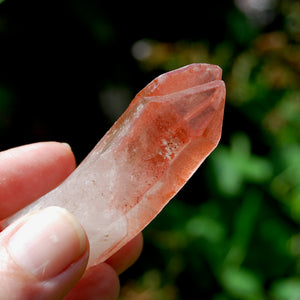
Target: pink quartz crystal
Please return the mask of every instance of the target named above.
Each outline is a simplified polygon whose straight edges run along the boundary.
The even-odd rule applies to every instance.
[[[75,215],[85,229],[90,242],[90,255],[89,266],[104,261],[141,231],[162,209],[194,173],[203,161],[218,144],[221,135],[225,98],[225,83],[221,80],[222,72],[218,66],[206,64],[192,64],[159,76],[138,93],[128,108],[75,171],[58,187],[7,220],[6,225],[27,212],[53,205],[64,207]]]

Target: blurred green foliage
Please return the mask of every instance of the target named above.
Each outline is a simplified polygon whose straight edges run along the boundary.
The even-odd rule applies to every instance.
[[[143,253],[138,262],[121,276],[121,300],[148,300],[211,299],[215,300],[250,299],[300,300],[300,2],[295,0],[220,1],[217,5],[212,1],[201,4],[202,12],[187,3],[176,9],[150,5],[144,9],[128,6],[115,8],[98,1],[64,1],[58,10],[54,3],[50,8],[34,1],[22,2],[7,0],[0,7],[0,34],[2,67],[0,71],[0,124],[1,148],[43,139],[61,139],[70,143],[80,160],[91,148],[126,106],[134,94],[158,74],[194,62],[214,63],[222,67],[227,89],[227,98],[222,139],[218,147],[183,189],[144,231],[145,245]],[[30,11],[37,5],[40,9],[39,14]]]

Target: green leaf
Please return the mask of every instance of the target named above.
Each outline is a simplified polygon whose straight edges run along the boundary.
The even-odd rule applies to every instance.
[[[249,270],[241,268],[236,268],[228,266],[224,270],[221,275],[221,280],[224,287],[230,294],[239,299],[261,299],[262,290],[262,285],[258,277],[253,273]]]
[[[230,148],[220,146],[215,152],[212,159],[211,159],[214,169],[218,186],[223,193],[230,196],[237,195],[242,191],[244,183],[249,182],[260,183],[266,181],[271,177],[273,172],[271,164],[266,158],[257,156],[251,153],[251,142],[248,136],[244,133],[237,133],[232,138]]]
[[[191,219],[187,222],[186,228],[188,233],[193,236],[197,237],[201,237],[205,238],[211,242],[217,242],[221,241],[225,237],[225,233],[224,226],[217,221],[210,217],[203,215],[202,216],[198,216]]]
[[[250,249],[248,247],[256,224],[259,211],[261,206],[262,198],[261,193],[257,190],[251,190],[246,192],[245,197],[241,205],[237,210],[234,220],[234,231],[232,239],[232,246],[226,258],[226,262],[237,266],[241,264],[245,257],[247,253]]]
[[[300,299],[300,278],[286,278],[288,279],[283,279],[276,282],[275,282],[271,288],[271,293],[273,297],[273,299],[278,300],[295,300]]]

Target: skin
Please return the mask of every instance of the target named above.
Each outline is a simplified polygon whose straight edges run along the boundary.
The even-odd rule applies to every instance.
[[[141,233],[137,236],[104,263],[92,267],[85,272],[89,254],[89,244],[84,232],[80,237],[80,253],[77,247],[71,247],[67,255],[59,256],[59,263],[66,266],[61,270],[51,272],[45,277],[31,273],[16,261],[13,254],[12,247],[10,243],[18,230],[27,228],[23,226],[42,212],[36,212],[19,220],[9,226],[0,233],[0,299],[18,299],[22,300],[37,299],[65,299],[69,300],[84,299],[88,300],[97,299],[103,299],[108,300],[117,299],[120,290],[118,275],[134,263],[141,252],[143,243]],[[0,220],[4,219],[60,184],[76,167],[75,159],[71,149],[68,145],[55,142],[45,142],[23,146],[0,152]],[[77,220],[66,211],[60,214],[61,222],[50,224],[59,228],[70,221],[77,228],[81,228]],[[78,245],[78,238],[75,234],[68,238],[68,243]],[[38,256],[41,247],[34,247],[28,255]],[[31,243],[38,244],[34,236]],[[76,258],[69,263],[70,257]],[[43,219],[39,225],[43,228]],[[76,251],[79,253],[71,253]]]

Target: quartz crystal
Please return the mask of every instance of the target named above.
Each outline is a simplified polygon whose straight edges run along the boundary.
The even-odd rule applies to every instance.
[[[64,207],[74,214],[85,229],[90,242],[90,254],[89,267],[105,260],[123,246],[143,229],[162,209],[187,181],[218,143],[221,135],[225,98],[225,85],[221,78],[223,72],[218,66],[206,64],[192,64],[159,76],[140,91],[123,114],[78,167],[61,185],[8,219],[6,225],[27,212],[54,205]]]

